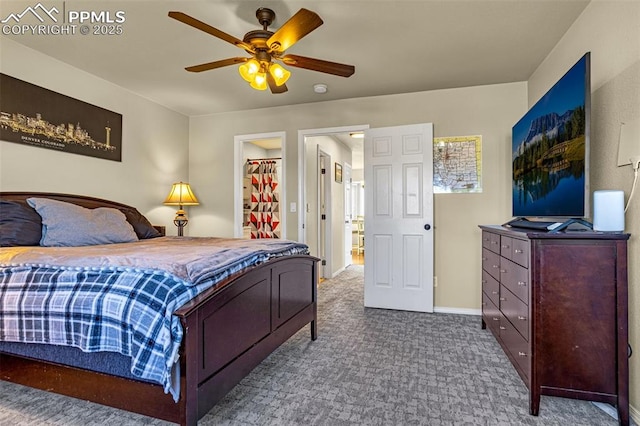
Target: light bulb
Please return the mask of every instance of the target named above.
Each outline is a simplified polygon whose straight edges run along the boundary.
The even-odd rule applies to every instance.
[[[266,73],[262,72],[256,74],[254,79],[250,84],[251,87],[257,90],[266,90],[267,88]]]
[[[256,77],[256,76],[260,70],[260,66],[259,62],[255,59],[251,59],[247,61],[239,66],[239,72],[243,79],[244,79],[248,82],[252,83]]]
[[[273,78],[277,86],[280,86],[286,83],[289,78],[291,74],[290,72],[278,64],[272,64],[269,69],[269,71]]]

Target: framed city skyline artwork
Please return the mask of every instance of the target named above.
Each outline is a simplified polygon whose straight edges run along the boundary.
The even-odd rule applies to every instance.
[[[0,139],[4,141],[116,161],[122,161],[122,115],[18,79],[4,74],[0,74],[0,85],[2,92],[0,99]]]

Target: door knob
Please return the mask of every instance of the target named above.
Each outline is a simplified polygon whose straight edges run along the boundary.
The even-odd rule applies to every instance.
[[[424,227],[425,231],[426,229],[427,231],[431,229],[431,225],[429,224],[425,224]]]

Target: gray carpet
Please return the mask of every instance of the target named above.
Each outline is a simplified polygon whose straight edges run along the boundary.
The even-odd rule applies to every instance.
[[[549,397],[542,397],[539,417],[528,415],[528,391],[489,331],[480,329],[480,317],[443,314],[424,314],[363,308],[363,266],[352,266],[336,278],[322,283],[319,288],[319,336],[316,342],[310,342],[308,327],[300,331],[261,364],[200,421],[200,425],[556,425],[616,425],[616,421],[589,402]],[[166,425],[170,423],[0,381],[0,425],[62,425],[67,426],[108,425]]]

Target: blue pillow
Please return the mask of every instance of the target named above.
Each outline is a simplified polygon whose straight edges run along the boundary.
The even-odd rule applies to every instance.
[[[41,239],[42,222],[40,215],[24,201],[20,201],[0,200],[0,247],[21,246],[38,246]]]
[[[138,238],[132,226],[126,219],[125,214],[116,209],[102,207],[94,209],[89,209],[73,204],[51,199],[35,198],[27,198],[27,203],[35,209],[42,219],[42,237],[40,241],[40,246],[81,246],[116,243],[120,243],[138,241]]]
[[[119,210],[124,213],[128,222],[132,225],[134,230],[136,234],[139,239],[147,239],[159,237],[164,236],[156,229],[155,229],[145,216],[142,215],[137,209],[133,208],[119,208]]]

